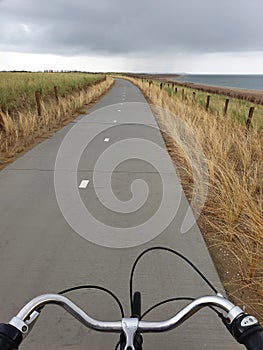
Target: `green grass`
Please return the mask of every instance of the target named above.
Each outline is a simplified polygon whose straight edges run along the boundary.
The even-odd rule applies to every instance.
[[[40,73],[0,72],[0,108],[4,111],[20,110],[25,107],[32,106],[35,102],[35,91],[40,91],[44,100],[54,94],[54,86],[58,86],[59,94],[62,95],[66,94],[72,89],[78,89],[78,86],[82,87],[90,85],[97,81],[99,81],[104,78],[104,75],[100,74],[70,73]]]
[[[195,103],[202,108],[205,108],[206,104],[207,95],[211,95],[210,96],[209,112],[216,116],[221,116],[224,114],[224,110],[225,102],[228,97],[229,103],[228,107],[227,116],[243,124],[245,124],[247,120],[250,107],[254,107],[254,112],[252,120],[252,126],[257,129],[263,131],[263,106],[261,105],[251,103],[251,102],[235,98],[232,98],[224,95],[208,93],[193,89],[174,85],[177,87],[177,94],[175,94],[175,90],[168,84],[163,84],[163,89],[168,92],[169,96],[175,96],[173,97],[182,99],[182,89],[184,89],[184,95],[186,103],[193,103],[193,92],[196,92]]]

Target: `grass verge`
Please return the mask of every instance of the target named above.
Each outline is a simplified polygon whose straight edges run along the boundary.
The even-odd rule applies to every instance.
[[[172,95],[165,89],[160,90],[159,86],[136,79],[129,79],[141,89],[149,103],[162,108],[171,114],[168,118],[161,113],[155,116],[162,130],[168,129],[170,133],[176,132],[176,125],[173,115],[181,118],[187,126],[194,134],[205,155],[209,174],[208,193],[204,207],[198,220],[198,224],[207,244],[229,298],[249,312],[251,312],[263,321],[263,228],[263,133],[256,128],[252,128],[247,132],[246,127],[236,119],[220,114],[214,114],[210,111],[206,112],[204,108],[195,103],[187,103],[178,95]],[[190,203],[193,195],[193,169],[189,159],[171,137],[164,133],[164,138],[171,157],[175,163],[185,192]]]
[[[77,90],[72,90],[71,85],[67,94],[59,95],[56,97],[48,94],[41,96],[40,102],[41,114],[40,116],[34,103],[33,107],[30,103],[26,103],[21,106],[18,99],[17,104],[4,110],[0,109],[0,168],[2,168],[17,156],[45,138],[50,136],[53,132],[65,125],[78,115],[86,112],[88,105],[95,101],[107,91],[113,85],[113,79],[109,77],[102,78],[97,76],[97,81],[90,82],[89,86],[78,84]],[[27,95],[26,101],[32,96]],[[30,73],[34,75],[39,73]]]
[[[263,131],[263,106],[259,104],[250,102],[246,100],[227,96],[220,93],[214,93],[201,91],[196,89],[182,86],[176,86],[176,84],[167,83],[163,83],[163,89],[172,97],[176,97],[183,100],[185,104],[192,105],[194,104],[202,108],[206,109],[207,99],[208,94],[210,97],[209,105],[208,109],[211,114],[215,116],[225,116],[225,104],[227,99],[229,100],[226,113],[228,117],[245,125],[247,120],[250,107],[254,107],[254,111],[252,121],[252,128]],[[160,84],[159,82],[155,82],[155,84]]]

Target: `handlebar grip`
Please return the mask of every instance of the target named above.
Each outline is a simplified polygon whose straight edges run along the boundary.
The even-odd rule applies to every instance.
[[[262,328],[259,323],[257,319],[253,316],[246,314],[241,314],[230,324],[226,325],[228,329],[238,342],[246,346],[247,350],[263,350],[263,337]]]
[[[13,350],[17,349],[20,344],[22,340],[22,335],[20,331],[18,329],[11,325],[7,324],[0,324],[0,350]]]
[[[262,329],[259,329],[249,334],[243,339],[242,344],[244,344],[248,350],[263,350],[263,334],[261,330]]]

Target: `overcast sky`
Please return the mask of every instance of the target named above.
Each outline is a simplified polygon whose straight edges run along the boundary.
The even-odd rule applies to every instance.
[[[0,0],[0,70],[22,69],[29,70],[38,70],[51,69],[60,70],[115,71],[180,72],[201,73],[263,73],[263,0],[113,0],[53,0],[49,1],[25,0]]]

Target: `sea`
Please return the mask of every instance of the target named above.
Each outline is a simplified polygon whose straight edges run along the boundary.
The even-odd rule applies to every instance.
[[[184,82],[188,82],[205,85],[224,87],[253,90],[263,91],[263,75],[225,75],[217,74],[213,75],[207,74],[186,74],[178,78],[174,78],[174,80]]]

